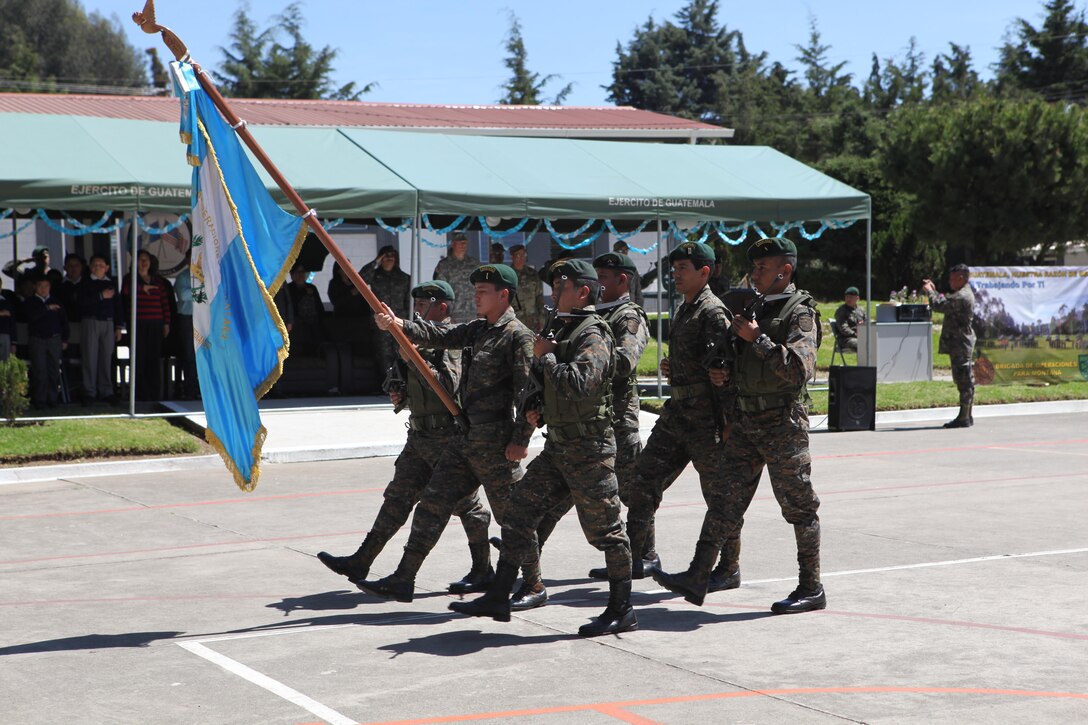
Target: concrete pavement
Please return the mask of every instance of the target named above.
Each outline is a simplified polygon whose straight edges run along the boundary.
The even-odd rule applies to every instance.
[[[561,521],[541,562],[552,602],[502,624],[449,613],[445,584],[464,575],[469,559],[459,524],[454,522],[420,572],[415,602],[405,605],[373,599],[324,569],[312,556],[318,551],[352,552],[372,520],[393,465],[390,457],[265,465],[258,491],[241,495],[223,468],[70,478],[0,487],[0,700],[6,722],[307,723],[441,722],[596,723],[842,722],[913,723],[1078,722],[1088,721],[1088,617],[1086,613],[1088,442],[1082,413],[983,418],[971,430],[943,431],[938,422],[882,426],[875,432],[813,434],[813,480],[822,500],[827,611],[789,617],[770,616],[767,606],[795,586],[794,541],[765,480],[745,520],[741,589],[711,595],[701,609],[661,591],[649,580],[634,583],[640,631],[588,641],[573,633],[606,604],[606,586],[584,576],[602,557],[586,544],[573,514]],[[705,509],[690,466],[667,493],[658,520],[658,541],[666,569],[685,567]],[[407,533],[402,530],[374,565],[374,576],[392,572]]]

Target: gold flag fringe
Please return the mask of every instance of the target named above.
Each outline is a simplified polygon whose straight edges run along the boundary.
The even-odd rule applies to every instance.
[[[251,492],[256,488],[260,473],[261,451],[267,435],[266,428],[262,425],[257,432],[251,454],[254,463],[250,473],[250,481],[246,481],[242,473],[227,452],[225,447],[221,441],[210,428],[205,430],[205,439],[217,452],[223,460],[227,469],[232,475],[237,486],[244,492]]]

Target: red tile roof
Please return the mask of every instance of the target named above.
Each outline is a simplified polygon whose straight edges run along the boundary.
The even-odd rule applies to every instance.
[[[576,137],[608,137],[683,138],[732,137],[732,131],[718,126],[624,106],[613,107],[466,105],[445,105],[314,100],[230,99],[238,117],[256,125],[322,126],[349,126],[409,130],[437,130],[453,132],[499,133],[513,135],[556,135]],[[172,97],[0,93],[0,113],[19,113],[69,115],[173,122],[178,119],[178,101]]]

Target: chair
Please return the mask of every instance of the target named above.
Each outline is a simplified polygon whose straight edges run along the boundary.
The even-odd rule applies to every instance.
[[[839,356],[844,367],[847,364],[841,342],[840,331],[838,323],[836,319],[830,319],[829,324],[832,334],[833,344],[833,348],[831,360],[831,364],[834,365],[836,352]]]

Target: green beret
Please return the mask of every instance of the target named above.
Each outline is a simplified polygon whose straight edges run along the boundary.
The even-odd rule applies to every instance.
[[[689,241],[681,244],[672,251],[668,257],[669,264],[679,261],[690,260],[697,269],[706,266],[713,268],[716,262],[714,250],[708,245],[704,243],[694,242]]]
[[[447,282],[443,280],[434,280],[419,284],[412,289],[411,296],[416,299],[421,299],[432,298],[438,301],[455,301],[455,293],[451,285]]]
[[[593,266],[598,269],[615,269],[626,272],[633,276],[637,275],[638,271],[636,266],[632,259],[627,255],[616,252],[610,252],[599,256],[593,262]]]
[[[750,261],[762,258],[788,255],[796,257],[797,253],[796,245],[791,241],[787,239],[779,237],[767,237],[756,242],[747,249],[747,256]]]
[[[499,287],[504,287],[509,289],[513,292],[518,289],[518,275],[512,268],[504,264],[490,264],[479,266],[470,276],[470,282],[474,284],[485,282],[494,284]]]
[[[855,286],[851,286],[845,289],[845,295],[860,295],[859,289]]]
[[[598,279],[596,270],[592,264],[584,259],[566,259],[557,262],[549,268],[549,280],[553,280],[556,276],[561,275],[569,279],[589,279],[596,280]]]

